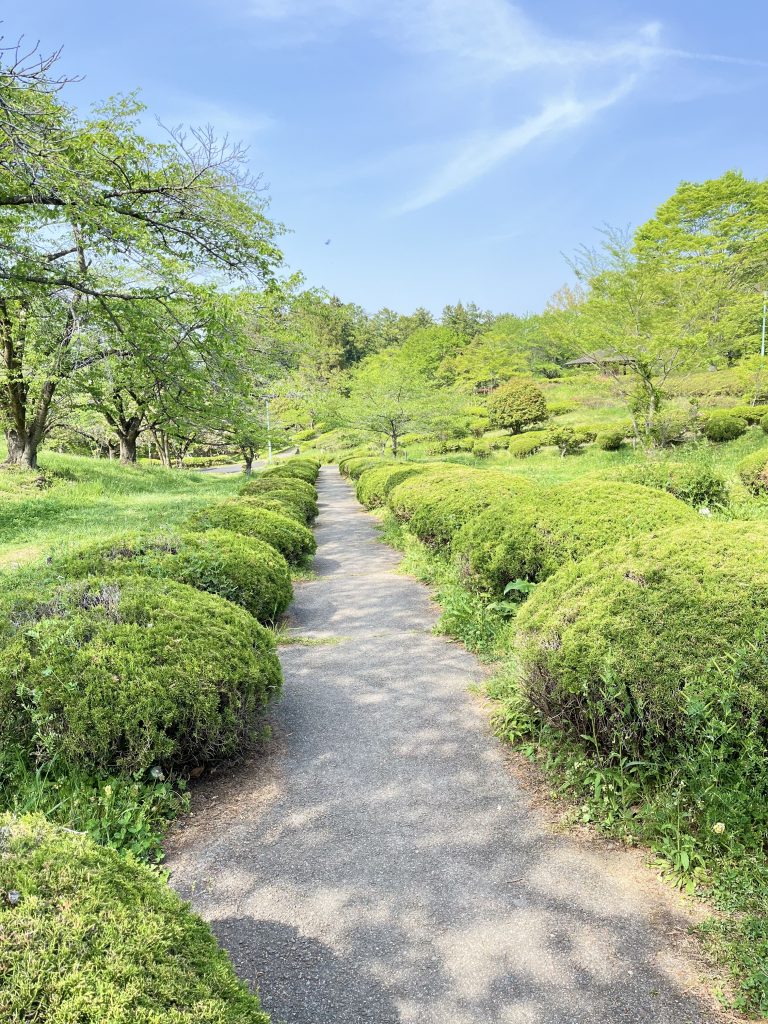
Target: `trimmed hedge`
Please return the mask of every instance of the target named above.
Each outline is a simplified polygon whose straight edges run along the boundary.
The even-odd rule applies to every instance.
[[[188,469],[212,467],[237,464],[242,465],[242,458],[237,455],[217,455],[213,456],[185,456],[182,462],[182,467]]]
[[[436,470],[412,476],[392,488],[388,496],[387,504],[396,517],[407,524],[409,530],[422,541],[436,547],[448,545],[457,531],[467,522],[502,497],[511,498],[530,491],[532,486],[528,481],[503,472],[458,467],[451,469]]]
[[[717,412],[706,417],[702,424],[702,432],[709,441],[719,443],[730,441],[742,436],[747,431],[747,421],[744,419],[727,412]]]
[[[454,539],[453,557],[474,586],[500,596],[508,584],[516,580],[543,581],[568,562],[647,531],[696,521],[696,514],[690,507],[668,494],[638,485],[614,483],[584,483],[580,481],[494,503],[464,526]]]
[[[272,623],[284,612],[292,598],[292,587],[289,569],[285,558],[271,545],[262,540],[223,530],[211,530],[204,533],[147,536],[135,535],[113,537],[81,546],[53,560],[51,570],[68,578],[80,578],[90,575],[141,574],[174,580],[223,597],[245,608],[261,622]]]
[[[534,381],[523,379],[512,379],[495,390],[488,399],[488,414],[491,425],[495,427],[508,428],[514,433],[520,432],[524,427],[547,420],[549,414],[544,394]]]
[[[768,685],[764,671],[768,617],[768,528],[761,523],[702,523],[645,535],[565,567],[536,589],[519,613],[517,640],[525,689],[532,702],[549,721],[595,739],[602,748],[648,753],[684,728],[688,706],[696,700],[697,682],[706,677],[715,658],[727,664],[734,652],[739,652],[738,699],[744,706],[764,710],[768,703]]]
[[[250,506],[246,499],[232,499],[196,512],[186,522],[186,527],[191,531],[228,530],[249,537],[260,539],[272,545],[291,563],[301,563],[316,552],[316,542],[313,534],[308,528],[289,516],[257,506]]]
[[[737,464],[737,472],[741,481],[748,490],[756,496],[768,492],[768,449],[762,449],[747,456]]]
[[[109,579],[96,578],[5,594],[0,606],[0,744],[19,747],[38,763],[48,764],[58,760],[98,772],[143,773],[156,766],[176,773],[236,754],[252,735],[260,711],[282,683],[272,635],[242,608],[216,596],[176,582],[141,576]]]
[[[392,463],[366,469],[358,478],[356,492],[359,501],[368,508],[375,508],[384,505],[390,491],[397,485],[410,477],[423,472],[429,468],[427,464]]]
[[[691,461],[693,462],[648,461],[632,463],[604,475],[612,479],[628,483],[635,483],[666,491],[695,508],[727,504],[729,499],[728,490],[725,478],[706,463]]]
[[[0,933],[2,940],[2,982],[0,986],[0,1018],[10,1024],[67,1024],[71,1022],[117,1024],[270,1024],[257,999],[238,978],[226,953],[218,948],[210,929],[151,868],[103,847],[85,836],[49,824],[39,815],[16,818],[6,814],[0,818]],[[10,901],[8,893],[18,893],[17,902]]]
[[[509,441],[508,450],[513,457],[524,458],[534,454],[543,447],[550,443],[550,430],[545,429],[541,430],[530,430],[514,437]]]
[[[342,475],[356,481],[366,470],[383,465],[388,465],[392,464],[392,460],[379,457],[369,456],[362,457],[356,456],[350,458],[339,460],[339,470]]]
[[[614,429],[608,429],[598,432],[595,441],[596,445],[600,450],[607,451],[618,451],[623,447],[626,436],[626,430],[619,428]]]
[[[318,513],[318,508],[315,489],[312,485],[298,478],[289,478],[282,476],[265,476],[261,475],[254,477],[241,488],[239,493],[243,497],[266,497],[284,500],[292,507],[301,511],[304,522],[308,523],[315,519]]]
[[[303,525],[307,525],[308,521],[306,517],[304,503],[300,500],[295,499],[285,492],[269,492],[262,495],[250,495],[246,497],[241,497],[239,501],[252,508],[264,508],[290,517]]]
[[[271,465],[261,471],[260,476],[264,477],[273,476],[280,476],[292,479],[300,479],[310,484],[314,484],[319,474],[319,464],[314,460],[306,460],[299,457],[295,457]]]

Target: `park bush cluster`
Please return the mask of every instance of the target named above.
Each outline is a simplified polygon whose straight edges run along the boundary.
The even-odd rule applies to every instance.
[[[439,627],[507,665],[490,690],[499,701],[497,723],[501,734],[524,743],[557,778],[560,789],[576,797],[579,820],[596,822],[629,843],[644,839],[660,852],[679,883],[724,892],[742,916],[712,933],[736,948],[744,1000],[763,1006],[768,997],[758,951],[768,948],[765,918],[768,814],[768,529],[762,522],[733,521],[711,514],[727,501],[725,481],[704,453],[690,459],[632,462],[603,480],[587,474],[573,483],[552,485],[518,479],[513,472],[446,464],[388,462],[365,468],[356,482],[359,500],[384,514],[386,536],[405,550],[408,568],[436,586],[443,613]],[[756,495],[768,492],[767,447],[746,458],[737,468],[744,483]],[[549,431],[529,430],[512,439],[511,448],[526,439],[542,444]]]
[[[292,598],[291,565],[302,564],[314,551],[314,538],[307,525],[317,512],[314,486],[320,463],[297,457],[255,474],[240,497],[199,509],[174,531],[116,536],[54,553],[44,564],[17,571],[0,596],[0,780],[6,805],[12,807],[14,786],[36,793],[39,814],[8,813],[0,819],[0,1019],[12,1021],[141,1020],[151,1024],[269,1024],[257,998],[242,984],[209,929],[141,859],[156,859],[167,820],[185,806],[184,782],[207,767],[235,758],[263,733],[264,711],[283,683],[271,629]]]

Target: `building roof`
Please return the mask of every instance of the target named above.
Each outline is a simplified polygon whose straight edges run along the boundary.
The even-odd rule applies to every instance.
[[[594,352],[586,354],[576,359],[567,362],[565,365],[569,367],[587,365],[599,365],[609,363],[615,363],[625,365],[633,364],[634,360],[628,356],[606,350],[598,350]]]

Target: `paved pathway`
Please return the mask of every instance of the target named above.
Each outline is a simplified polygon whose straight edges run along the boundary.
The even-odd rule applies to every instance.
[[[281,648],[287,686],[274,715],[275,737],[264,755],[225,779],[199,787],[195,815],[175,836],[168,851],[173,883],[210,922],[243,976],[258,985],[275,1024],[548,1024],[642,1022],[689,1024],[717,1019],[710,1006],[698,1001],[695,972],[685,966],[686,921],[664,889],[640,866],[638,858],[555,833],[505,763],[503,748],[490,736],[484,710],[466,688],[483,670],[461,647],[429,633],[437,615],[422,584],[393,573],[399,557],[377,541],[375,525],[333,467],[322,470],[316,580],[299,586],[290,624],[306,643]]]

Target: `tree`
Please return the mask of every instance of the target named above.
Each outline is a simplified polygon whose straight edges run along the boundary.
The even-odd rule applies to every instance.
[[[519,433],[523,428],[545,420],[548,415],[545,397],[541,390],[532,381],[517,379],[510,381],[496,390],[489,399],[488,410],[491,424],[497,427],[508,428],[513,433]]]
[[[380,436],[389,446],[393,456],[397,456],[401,439],[404,435],[417,429],[425,429],[450,407],[450,397],[437,390],[434,384],[400,351],[392,350],[370,357],[361,364],[352,377],[349,400],[344,410],[346,423]]]
[[[52,61],[37,72],[0,52],[0,110],[5,131],[0,141],[0,356],[0,420],[7,434],[9,462],[34,469],[38,450],[50,427],[55,403],[69,381],[101,359],[121,360],[125,347],[93,344],[96,337],[116,339],[114,334],[93,329],[108,320],[130,319],[129,304],[167,303],[190,295],[193,275],[206,274],[239,280],[269,279],[281,256],[274,243],[279,229],[267,219],[259,182],[244,172],[241,148],[216,141],[209,131],[173,132],[165,143],[152,143],[138,134],[137,121],[144,108],[131,97],[109,102],[88,119],[80,119],[58,96],[61,82],[51,78]]]
[[[697,303],[702,281],[695,275],[678,273],[663,261],[633,248],[632,239],[625,233],[605,229],[600,247],[593,249],[581,248],[572,264],[580,281],[590,290],[573,323],[574,332],[583,353],[593,358],[611,376],[617,391],[627,404],[636,437],[647,443],[652,443],[656,418],[664,402],[664,385],[670,376],[700,363],[706,347],[697,317]]]

